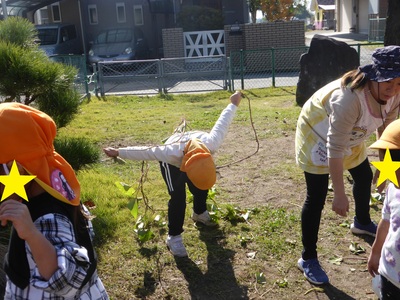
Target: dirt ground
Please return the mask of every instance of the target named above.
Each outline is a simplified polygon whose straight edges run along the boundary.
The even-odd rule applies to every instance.
[[[319,258],[330,279],[330,284],[324,287],[324,292],[319,291],[305,280],[302,274],[297,267],[297,260],[300,256],[300,251],[297,257],[281,258],[291,260],[286,274],[289,285],[281,294],[267,293],[262,296],[251,291],[247,291],[250,299],[338,299],[343,300],[358,299],[378,299],[373,292],[371,285],[371,278],[366,269],[366,264],[373,240],[369,237],[352,235],[348,228],[338,226],[346,220],[351,223],[354,213],[354,202],[351,203],[350,212],[347,218],[339,217],[331,211],[329,195],[323,213],[319,235]],[[305,187],[302,172],[295,164],[294,151],[294,133],[282,132],[282,137],[261,139],[258,153],[238,164],[220,168],[218,183],[219,187],[229,192],[227,202],[236,203],[242,207],[258,207],[268,205],[275,207],[285,207],[299,216],[305,195]],[[245,157],[255,152],[257,144],[251,129],[244,133],[242,129],[231,130],[218,153],[232,154],[238,159]],[[366,249],[366,254],[355,255],[348,250],[351,243],[358,243]],[[379,221],[380,207],[376,207],[370,211],[373,219]],[[335,256],[342,257],[343,261],[338,265],[328,262],[328,259]],[[288,166],[286,171],[274,172],[274,167],[283,163]],[[293,231],[293,235],[297,238],[297,242],[301,249],[300,233]],[[370,153],[370,160],[376,160],[374,153]],[[268,128],[258,128],[260,134]],[[349,190],[348,194],[351,195],[351,187],[349,183]],[[240,273],[235,275],[240,278]],[[273,273],[273,269],[267,272]]]

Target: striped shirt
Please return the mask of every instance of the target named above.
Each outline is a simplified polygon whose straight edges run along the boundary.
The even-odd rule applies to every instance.
[[[6,290],[4,299],[26,300],[39,299],[63,300],[67,299],[96,300],[105,300],[109,298],[105,289],[96,271],[93,275],[90,281],[81,289],[81,285],[86,275],[86,271],[90,260],[86,249],[79,246],[76,241],[73,225],[66,216],[56,213],[54,214],[47,214],[38,218],[34,223],[37,228],[55,247],[58,259],[58,269],[49,280],[45,280],[40,274],[28,245],[26,244],[26,250],[31,276],[30,283],[25,289],[20,289],[7,278]],[[89,229],[93,231],[91,227]]]

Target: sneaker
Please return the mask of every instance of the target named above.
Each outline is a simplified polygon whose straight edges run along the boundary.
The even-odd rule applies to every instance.
[[[317,258],[307,260],[303,260],[301,257],[298,261],[298,267],[303,273],[306,279],[313,284],[318,285],[322,285],[328,283],[329,283],[329,279],[327,275],[323,269],[321,267]]]
[[[363,225],[359,223],[355,217],[353,222],[350,227],[350,231],[354,234],[365,234],[374,237],[376,236],[377,227],[376,223],[372,222],[371,223],[367,225]]]
[[[201,214],[197,214],[193,212],[192,216],[192,220],[195,222],[199,222],[205,225],[205,226],[214,227],[218,225],[217,223],[212,220],[210,216],[208,211],[206,210]]]
[[[168,235],[166,242],[168,248],[173,255],[179,257],[187,257],[188,255],[185,247],[183,244],[181,235],[173,236]]]

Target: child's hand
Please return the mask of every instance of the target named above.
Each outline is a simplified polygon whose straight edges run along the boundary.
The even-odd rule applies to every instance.
[[[236,91],[235,93],[231,95],[230,99],[231,103],[237,106],[239,106],[240,102],[241,102],[242,94],[240,91]]]
[[[7,221],[11,221],[18,234],[21,239],[26,240],[36,229],[32,221],[32,219],[27,206],[16,200],[11,199],[3,201],[0,205],[0,219],[2,227],[7,225]]]
[[[378,271],[380,258],[380,253],[376,254],[375,253],[371,253],[368,260],[367,265],[367,267],[368,271],[372,277],[374,277],[380,273]]]
[[[106,147],[108,148],[104,148],[103,150],[107,156],[112,157],[117,157],[119,155],[119,151],[117,149],[110,147]]]

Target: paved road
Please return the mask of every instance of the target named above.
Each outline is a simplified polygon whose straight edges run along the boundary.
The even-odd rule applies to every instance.
[[[324,35],[335,39],[341,41],[351,44],[353,43],[368,42],[368,34],[350,33],[336,32],[332,30],[315,30],[313,31],[307,31],[305,34],[306,45],[309,46],[312,38],[315,34]]]

